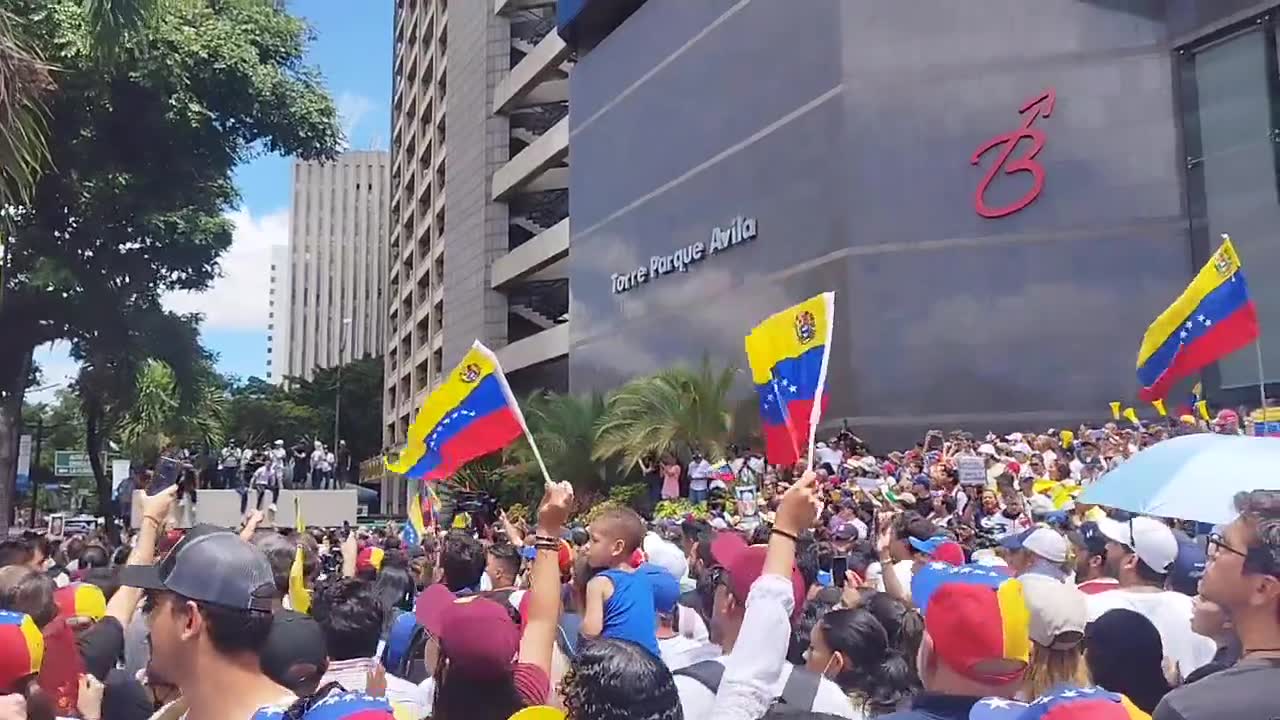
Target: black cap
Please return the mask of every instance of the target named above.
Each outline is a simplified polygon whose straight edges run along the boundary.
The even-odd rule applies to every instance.
[[[172,592],[188,599],[237,610],[271,612],[276,593],[272,569],[264,553],[228,530],[208,525],[197,525],[190,530],[157,565],[130,565],[120,568],[119,583],[124,586]]]
[[[274,615],[267,641],[260,654],[260,664],[265,675],[278,684],[291,690],[319,680],[327,665],[327,653],[325,636],[323,630],[317,621],[306,615],[291,611],[281,611]]]
[[[1089,556],[1105,556],[1106,552],[1107,539],[1099,530],[1096,522],[1089,521],[1081,524],[1079,529],[1067,533],[1067,537],[1073,545],[1086,551]]]

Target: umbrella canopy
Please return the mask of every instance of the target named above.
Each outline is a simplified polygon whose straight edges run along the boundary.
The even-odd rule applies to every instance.
[[[1218,524],[1231,522],[1236,516],[1231,500],[1237,492],[1264,489],[1280,490],[1280,438],[1222,435],[1205,433],[1176,437],[1159,443],[1140,452],[1093,483],[1077,499],[1077,503],[1103,505],[1132,512]]]

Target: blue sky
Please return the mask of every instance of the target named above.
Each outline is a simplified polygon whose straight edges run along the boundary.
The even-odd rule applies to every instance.
[[[206,318],[203,333],[205,345],[218,354],[220,371],[240,376],[266,376],[267,276],[271,246],[287,243],[291,159],[264,155],[239,168],[235,177],[242,196],[241,207],[229,213],[237,227],[234,244],[222,261],[223,275],[206,294],[169,297],[165,305],[177,311],[203,313]],[[339,109],[349,146],[354,149],[388,148],[390,127],[393,0],[291,0],[290,11],[307,19],[316,34],[309,51],[310,62],[319,67]],[[45,384],[56,385],[66,382],[77,370],[67,356],[64,344],[37,349],[36,360],[43,367]],[[46,399],[56,388],[51,387],[31,397],[35,401]]]

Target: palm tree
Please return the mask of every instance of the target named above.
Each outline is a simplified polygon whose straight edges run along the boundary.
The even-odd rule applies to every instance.
[[[597,461],[595,455],[596,429],[606,414],[605,397],[599,393],[586,396],[563,395],[539,391],[531,394],[522,404],[522,410],[552,479],[570,481],[579,497],[593,497],[602,494],[619,479],[616,468]],[[513,463],[508,472],[525,478],[529,487],[541,488],[542,476],[531,448],[525,439],[520,439],[508,454]]]
[[[637,467],[643,457],[670,451],[686,454],[697,448],[711,457],[722,456],[732,435],[733,425],[730,397],[737,370],[733,368],[714,369],[706,357],[697,369],[678,367],[636,379],[615,391],[607,400],[607,412],[597,427],[597,434],[593,455],[598,461],[617,456],[625,471]]]

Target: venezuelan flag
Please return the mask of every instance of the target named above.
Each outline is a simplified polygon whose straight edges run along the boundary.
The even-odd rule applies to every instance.
[[[1258,338],[1259,328],[1255,306],[1249,295],[1246,281],[1239,258],[1229,238],[1225,234],[1223,243],[1175,302],[1157,317],[1144,334],[1137,358],[1137,375],[1141,389],[1138,396],[1145,401],[1163,398],[1173,384],[1215,361],[1237,350]]]
[[[494,353],[477,341],[443,383],[427,397],[413,425],[409,428],[407,445],[395,462],[386,461],[387,468],[393,472],[406,475],[412,479],[434,480],[449,476],[469,460],[505,448],[524,432],[524,421]]]
[[[834,293],[828,292],[814,297],[768,318],[754,328],[745,340],[745,348],[759,400],[767,455],[770,462],[784,464],[797,462],[808,447],[825,403],[824,390],[833,327]]]
[[[407,510],[408,521],[402,531],[402,539],[406,546],[412,547],[421,545],[426,533],[422,504],[422,500],[417,489],[415,480],[409,482]]]

